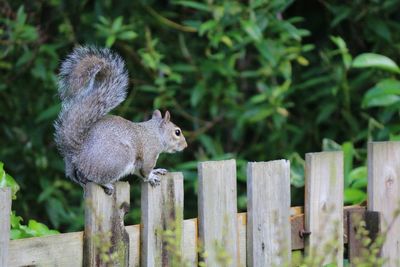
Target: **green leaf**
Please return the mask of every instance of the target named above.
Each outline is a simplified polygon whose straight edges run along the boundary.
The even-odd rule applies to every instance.
[[[260,41],[262,38],[262,33],[260,29],[256,23],[250,20],[241,20],[241,25],[244,30],[252,39],[256,41]]]
[[[12,196],[12,200],[16,199],[16,194],[19,190],[20,188],[16,181],[11,176],[6,173],[3,167],[4,165],[1,161],[0,163],[0,188],[9,187],[11,188]]]
[[[380,82],[370,89],[364,96],[362,104],[362,107],[366,108],[369,107],[384,107],[392,105],[400,101],[400,81],[392,79],[385,79]]]
[[[28,226],[31,230],[35,232],[35,236],[44,236],[51,235],[59,233],[59,232],[54,230],[50,230],[47,226],[34,220],[29,220]]]
[[[216,148],[216,147],[211,137],[210,137],[206,135],[201,135],[199,138],[201,143],[204,147],[205,149],[210,155],[215,157],[217,155]]]
[[[10,239],[13,240],[19,239],[24,237],[21,235],[23,235],[21,230],[19,229],[11,229],[10,232]]]
[[[365,166],[360,166],[362,167],[358,167],[352,170],[349,175],[351,179],[352,180],[361,179],[359,178],[367,177],[367,167]]]
[[[208,20],[210,21],[207,21],[201,24],[199,30],[199,34],[200,36],[205,35],[203,34],[209,31],[214,28],[216,28],[218,24],[217,25],[217,21],[213,20]]]
[[[23,225],[21,225],[19,229],[20,229],[22,234],[21,237],[22,238],[32,237],[37,236],[36,232],[28,227],[29,226]]]
[[[390,134],[389,142],[390,141],[400,141],[400,135],[392,134]]]
[[[10,217],[10,220],[11,228],[17,228],[21,225],[20,224],[22,221],[23,220],[21,216],[17,216],[13,210]]]
[[[376,107],[380,106],[383,107],[392,105],[399,102],[400,98],[399,96],[393,95],[382,95],[378,97],[369,101],[368,104],[365,105],[365,107]]]
[[[292,153],[288,158],[289,161],[290,159],[291,177],[291,185],[292,185],[298,188],[303,187],[305,182],[304,179],[304,168],[305,162],[303,158],[297,153]]]
[[[190,101],[191,105],[195,108],[202,99],[204,95],[205,91],[205,89],[204,84],[200,83],[198,83],[192,90]]]
[[[344,169],[345,183],[345,187],[347,187],[349,185],[350,181],[350,171],[353,167],[353,159],[355,152],[353,144],[350,142],[346,142],[342,144],[342,148],[344,156]]]
[[[354,68],[375,68],[396,73],[400,73],[400,70],[398,66],[394,61],[387,57],[383,55],[371,53],[363,53],[365,54],[358,55],[354,60],[352,66]]]
[[[20,25],[24,25],[26,21],[27,16],[24,10],[24,6],[22,6],[24,5],[20,6],[17,12],[17,23]]]
[[[388,25],[385,20],[374,18],[372,18],[367,20],[367,24],[370,29],[376,34],[381,37],[388,42],[392,41],[391,32],[389,28]]]
[[[295,186],[295,187],[299,188],[303,187],[305,183],[303,169],[295,167],[291,167],[291,175],[290,181],[291,179],[291,185]]]
[[[337,107],[338,106],[334,103],[330,103],[326,104],[318,115],[316,121],[318,124],[322,122],[325,122],[332,114],[336,109]]]
[[[36,119],[35,122],[38,123],[48,120],[52,120],[56,117],[59,112],[61,108],[61,104],[58,103],[58,104],[53,105],[46,109],[41,112]]]
[[[24,52],[21,57],[17,60],[16,65],[17,68],[19,68],[33,59],[34,55],[31,51],[27,50],[29,51]]]
[[[366,200],[366,193],[363,191],[358,189],[352,188],[346,188],[344,191],[344,203],[347,204],[359,204],[364,201]]]
[[[342,150],[342,146],[337,143],[333,140],[328,138],[324,138],[322,144],[322,150],[325,151],[340,151]]]
[[[54,192],[56,188],[53,186],[47,186],[41,193],[38,197],[37,199],[38,203],[44,202],[43,201],[48,199]]]
[[[252,111],[253,113],[254,114],[250,115],[251,113],[246,112],[245,115],[249,117],[249,121],[254,123],[255,122],[261,121],[271,116],[274,112],[271,108],[265,109],[263,109],[259,108],[261,109],[256,109]]]
[[[354,181],[351,186],[351,188],[357,189],[361,189],[365,190],[366,189],[368,184],[368,179],[366,175],[365,177],[363,177]]]
[[[124,32],[123,32],[119,34],[118,33],[118,38],[122,40],[132,40],[136,38],[138,34],[133,31],[126,31]]]
[[[106,18],[107,17],[101,16],[100,15],[99,20],[103,25],[109,25],[110,23],[110,21]]]
[[[346,67],[346,69],[349,69],[351,65],[352,59],[352,57],[348,51],[347,45],[346,44],[344,40],[340,37],[330,36],[331,40],[336,44],[339,49],[342,56],[342,58],[343,62]]]
[[[350,186],[351,188],[360,189],[365,189],[367,186],[367,179],[368,181],[367,174],[367,168],[366,166],[362,166],[352,170],[349,175],[349,183],[351,184]]]
[[[225,35],[221,37],[221,41],[229,47],[232,47],[233,43],[232,40],[227,36]]]
[[[257,94],[253,96],[249,99],[249,102],[253,104],[258,104],[264,102],[268,99],[268,94],[266,93],[259,93],[261,94]]]
[[[124,17],[121,16],[117,17],[114,21],[112,25],[112,32],[114,32],[114,33],[119,31],[122,25],[123,19],[123,18]]]
[[[331,41],[334,42],[341,51],[348,51],[345,41],[340,37],[338,36],[330,36]]]
[[[106,47],[111,47],[114,43],[116,39],[116,36],[114,35],[110,35],[112,36],[107,37],[106,42]]]
[[[179,5],[180,5],[203,11],[211,11],[210,7],[208,5],[194,1],[177,1],[173,3]]]

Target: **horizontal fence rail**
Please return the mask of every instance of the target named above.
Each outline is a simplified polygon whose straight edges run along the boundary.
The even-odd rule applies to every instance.
[[[362,245],[356,237],[358,226],[354,220],[355,216],[365,219],[370,238],[374,238],[381,232],[387,233],[387,240],[380,255],[388,260],[384,266],[396,266],[399,259],[400,227],[400,220],[393,221],[394,211],[398,210],[400,198],[400,142],[370,143],[368,150],[369,185],[368,190],[368,208],[357,206],[343,207],[343,153],[337,152],[306,153],[305,180],[305,207],[290,207],[290,161],[280,160],[265,162],[250,162],[247,167],[247,189],[248,213],[237,213],[236,160],[213,161],[199,163],[198,211],[199,217],[195,219],[183,220],[184,183],[182,173],[169,173],[163,179],[159,187],[154,188],[142,183],[141,214],[141,225],[124,226],[123,218],[129,207],[129,185],[126,181],[117,183],[115,193],[111,196],[106,195],[99,186],[90,183],[85,190],[85,230],[81,232],[9,241],[9,226],[4,228],[11,211],[11,198],[9,190],[0,190],[0,266],[192,266],[196,266],[200,263],[206,266],[284,266],[290,263],[292,250],[304,250],[316,266],[331,264],[342,267],[344,246],[348,245],[348,257],[351,262],[361,255]]]
[[[82,266],[83,254],[83,232],[74,232],[43,237],[29,238],[10,241],[9,254],[10,258],[8,266],[29,266],[33,265],[46,266]],[[198,223],[197,219],[188,219],[183,221],[183,228],[182,235],[185,237],[183,241],[183,258],[190,263],[189,266],[197,266],[197,244],[198,238],[197,231]],[[291,228],[291,250],[298,250],[304,249],[304,239],[299,234],[304,228],[304,214],[300,213],[303,209],[295,207],[290,209],[291,216],[290,220]],[[129,266],[140,266],[140,225],[125,226],[125,229],[128,234],[130,247],[129,260]],[[348,244],[348,234],[350,230],[347,215],[357,213],[366,214],[366,207],[354,206],[344,207],[344,222],[343,235],[344,244]],[[246,233],[246,227],[247,213],[238,213],[237,215],[239,238],[239,247],[241,247],[241,251],[246,251],[246,235],[241,233]],[[374,219],[372,223],[376,224]]]

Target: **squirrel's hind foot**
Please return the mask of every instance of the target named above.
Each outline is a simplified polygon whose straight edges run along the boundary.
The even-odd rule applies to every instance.
[[[101,185],[104,190],[104,192],[108,195],[112,195],[114,191],[114,187],[113,185],[109,183],[110,184],[105,184]]]

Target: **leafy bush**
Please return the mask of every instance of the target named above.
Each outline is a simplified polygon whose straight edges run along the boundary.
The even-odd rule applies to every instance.
[[[131,76],[128,99],[114,112],[131,120],[138,121],[148,118],[154,108],[169,109],[175,122],[184,128],[190,147],[183,153],[159,159],[159,165],[172,170],[185,171],[185,217],[196,217],[196,163],[201,160],[236,158],[238,165],[238,203],[241,210],[246,208],[245,185],[245,169],[247,161],[289,158],[292,165],[292,205],[301,205],[303,200],[303,177],[304,153],[326,149],[344,148],[346,159],[346,203],[358,203],[365,198],[365,174],[366,142],[370,140],[398,140],[400,135],[398,119],[399,97],[396,80],[398,76],[394,62],[399,62],[398,45],[400,39],[399,0],[377,1],[316,1],[264,0],[247,2],[222,0],[218,1],[69,1],[56,0],[27,2],[18,0],[5,2],[0,11],[0,74],[0,158],[15,176],[23,193],[13,207],[24,217],[35,218],[63,231],[80,230],[83,224],[82,189],[64,178],[62,161],[54,146],[52,124],[60,108],[56,93],[56,76],[60,61],[78,44],[94,44],[111,47],[125,58]],[[132,188],[132,210],[129,214],[129,223],[139,222],[140,190],[137,182]],[[383,67],[376,68],[382,60],[381,54],[393,60],[384,59]]]
[[[29,220],[28,225],[20,224],[23,220],[22,217],[16,215],[14,211],[12,211],[10,220],[11,222],[11,239],[16,239],[30,237],[36,237],[50,235],[60,233],[55,230],[51,230],[45,225],[34,220]],[[16,194],[19,190],[19,186],[15,180],[8,174],[4,170],[4,164],[0,161],[0,188],[8,187],[11,188],[12,195],[12,199],[15,200],[17,199]]]

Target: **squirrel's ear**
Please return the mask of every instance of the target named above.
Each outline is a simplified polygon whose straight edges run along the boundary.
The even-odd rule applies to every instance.
[[[161,115],[160,109],[159,111],[158,109],[154,111],[152,115],[152,119],[157,119],[155,118],[160,119],[162,118],[162,113]]]
[[[164,122],[169,122],[170,120],[170,115],[169,111],[166,111],[164,117]]]

